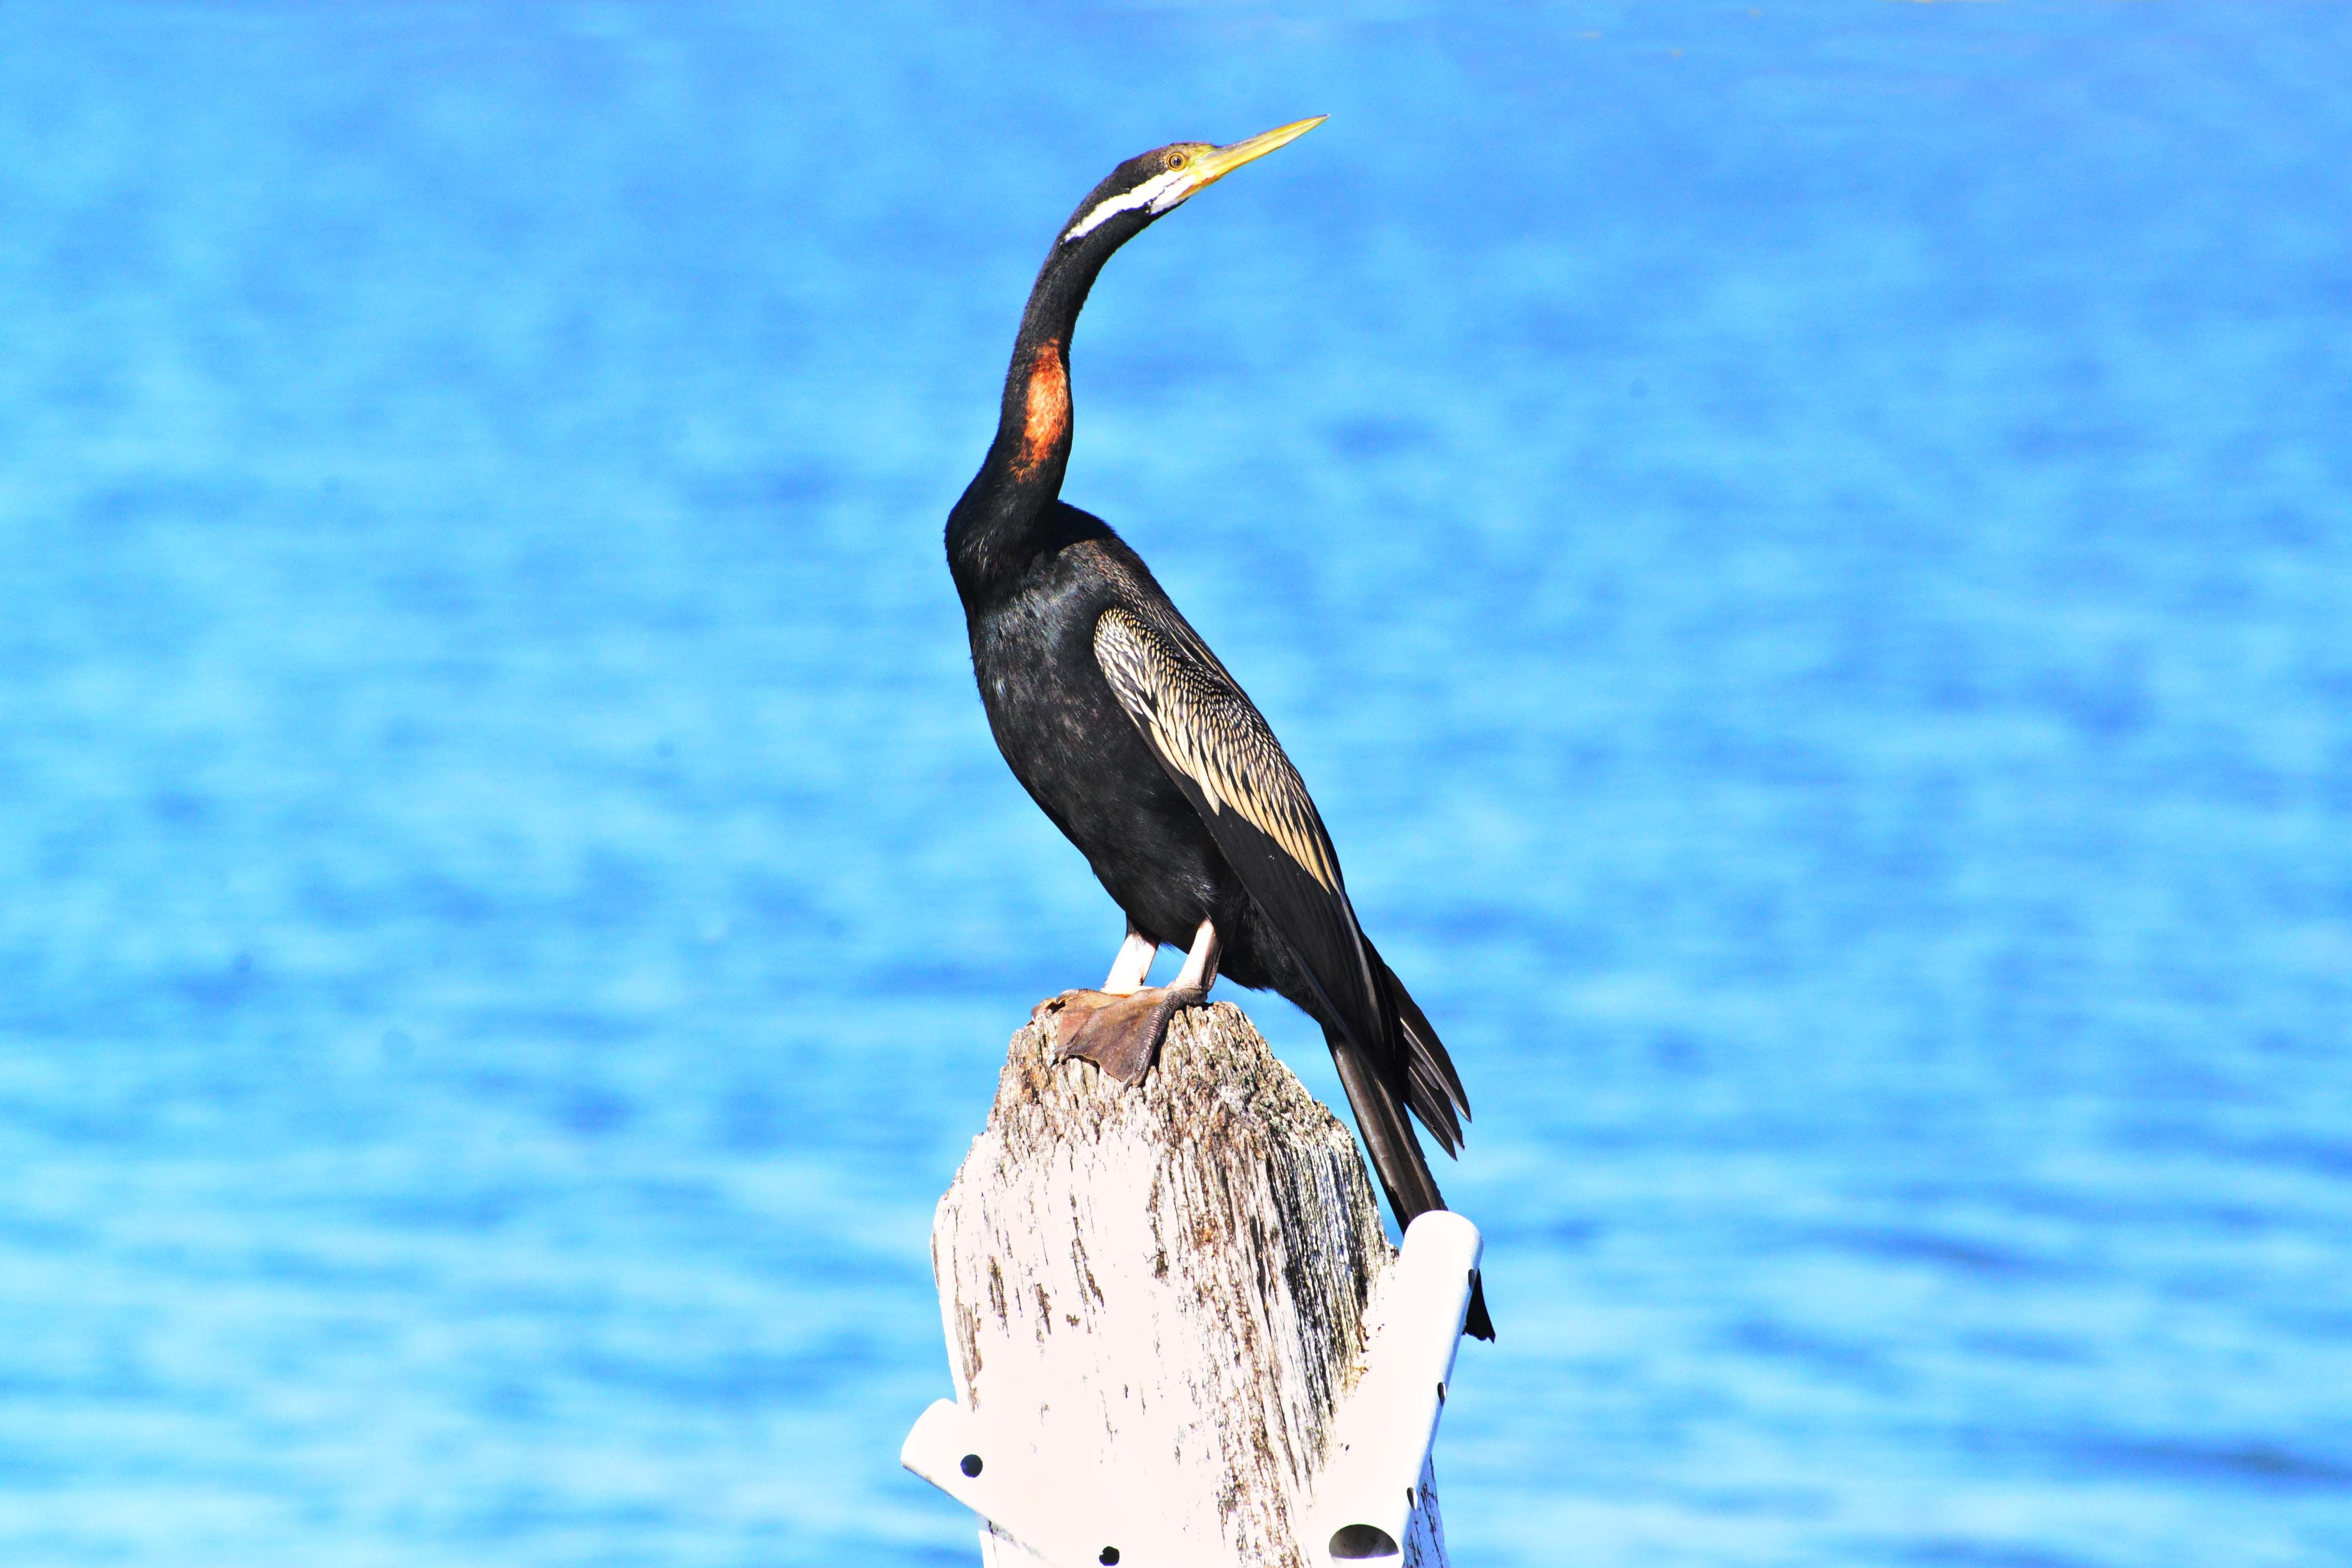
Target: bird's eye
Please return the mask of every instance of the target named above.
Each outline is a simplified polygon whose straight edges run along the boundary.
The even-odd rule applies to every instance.
[[[1182,170],[1189,161],[1187,154],[1181,152],[1174,152],[1167,155],[1166,165],[1169,171],[1173,172]]]

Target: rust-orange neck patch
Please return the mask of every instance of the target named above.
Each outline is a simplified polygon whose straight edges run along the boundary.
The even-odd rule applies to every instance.
[[[1024,423],[1021,452],[1013,464],[1017,476],[1026,479],[1045,465],[1069,430],[1070,404],[1066,372],[1059,339],[1048,339],[1037,347],[1026,383]]]

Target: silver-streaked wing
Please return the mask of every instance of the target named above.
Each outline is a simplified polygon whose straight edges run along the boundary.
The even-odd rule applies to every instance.
[[[1396,1058],[1373,963],[1344,888],[1336,854],[1306,786],[1260,713],[1188,626],[1166,626],[1121,606],[1105,610],[1095,626],[1094,653],[1121,706],[1193,805],[1249,892],[1306,962],[1311,979],[1343,1025],[1379,1062]]]

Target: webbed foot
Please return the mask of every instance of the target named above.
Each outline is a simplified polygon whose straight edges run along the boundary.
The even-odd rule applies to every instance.
[[[1145,988],[1123,995],[1087,990],[1066,991],[1040,1009],[1055,1019],[1057,1059],[1083,1058],[1094,1062],[1101,1070],[1131,1088],[1140,1084],[1150,1069],[1174,1014],[1182,1007],[1206,1004],[1206,986],[1180,984]]]

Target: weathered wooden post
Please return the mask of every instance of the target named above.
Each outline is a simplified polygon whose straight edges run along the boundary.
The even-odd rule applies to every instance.
[[[1428,1455],[1478,1254],[1475,1228],[1453,1214],[1425,1215],[1408,1237],[1402,1264],[1387,1242],[1353,1138],[1273,1055],[1239,1008],[1223,1004],[1177,1016],[1154,1070],[1139,1089],[1125,1089],[1086,1062],[1056,1062],[1050,1019],[1015,1034],[990,1119],[937,1210],[932,1250],[957,1399],[934,1404],[906,1441],[905,1464],[981,1513],[982,1557],[988,1567],[1308,1568],[1362,1558],[1435,1567],[1446,1562]]]

